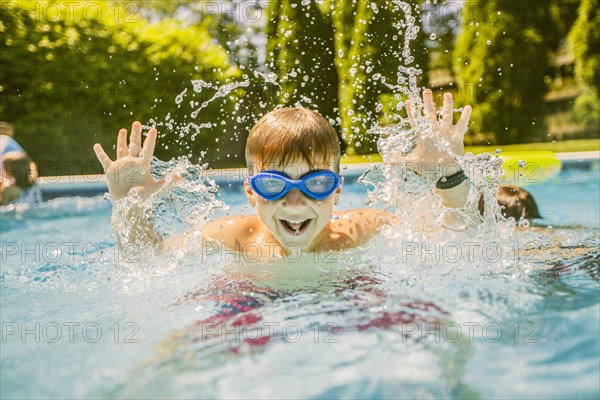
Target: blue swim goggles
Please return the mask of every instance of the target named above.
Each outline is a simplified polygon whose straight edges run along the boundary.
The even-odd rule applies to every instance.
[[[248,178],[249,184],[255,192],[265,199],[273,201],[282,198],[292,189],[298,189],[303,192],[306,196],[316,200],[323,200],[332,194],[339,186],[341,182],[341,177],[337,174],[328,170],[319,170],[307,174],[301,177],[300,180],[292,180],[284,173],[277,171],[264,171]]]

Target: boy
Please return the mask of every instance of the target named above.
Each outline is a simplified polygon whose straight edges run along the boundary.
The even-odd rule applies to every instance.
[[[338,201],[343,185],[343,178],[339,176],[340,160],[340,146],[334,129],[321,115],[308,109],[282,108],[271,112],[262,117],[251,130],[246,147],[246,159],[250,177],[244,181],[245,193],[250,204],[257,209],[257,215],[223,217],[209,223],[201,230],[203,239],[214,239],[232,250],[281,255],[298,251],[314,252],[345,249],[363,244],[378,232],[384,221],[394,218],[391,214],[373,209],[350,210],[337,213],[337,219],[332,219],[333,207]],[[113,163],[98,143],[93,147],[106,172],[109,191],[113,200],[124,198],[134,187],[142,198],[147,198],[162,187],[165,181],[155,181],[150,177],[149,169],[157,134],[156,128],[151,129],[142,147],[140,122],[134,122],[128,150],[126,142],[127,131],[121,128],[117,141],[117,159]],[[393,162],[416,166],[420,165],[426,171],[440,171],[443,178],[436,185],[446,207],[463,207],[468,193],[468,182],[451,157],[440,151],[431,140],[419,140],[415,150]],[[424,90],[423,97],[426,117],[435,129],[447,139],[453,151],[461,156],[464,152],[463,138],[472,109],[466,106],[457,124],[453,124],[453,102],[451,94],[445,94],[441,120],[438,120],[431,90]],[[411,105],[407,103],[410,121],[414,129],[416,119]],[[116,178],[124,169],[129,169],[127,183]],[[153,244],[162,245],[161,239],[153,235]],[[151,224],[142,229],[151,234]]]

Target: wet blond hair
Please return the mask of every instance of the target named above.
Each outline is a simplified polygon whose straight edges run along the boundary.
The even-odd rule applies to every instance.
[[[316,112],[305,108],[282,108],[270,112],[263,116],[254,126],[251,130],[246,144],[245,153],[246,162],[251,175],[264,166],[271,164],[286,165],[298,160],[305,160],[312,170],[317,164],[326,164],[338,174],[341,150],[337,135],[332,125],[322,116]]]

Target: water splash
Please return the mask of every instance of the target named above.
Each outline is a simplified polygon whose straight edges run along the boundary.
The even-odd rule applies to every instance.
[[[209,100],[204,101],[201,106],[192,112],[191,115],[192,118],[196,118],[200,112],[202,110],[207,107],[210,103],[219,98],[225,97],[232,92],[232,91],[241,87],[248,87],[251,83],[247,80],[242,80],[244,81],[235,82],[224,85],[218,88],[218,89]]]
[[[419,25],[420,9],[414,9],[407,1],[393,0],[388,4],[402,15],[394,25],[398,37],[402,37],[401,53],[403,64],[397,67],[395,83],[381,74],[371,59],[353,65],[350,72],[355,75],[362,68],[369,74],[374,85],[379,85],[390,91],[397,104],[391,114],[392,120],[397,121],[395,125],[381,126],[377,123],[371,123],[366,135],[377,137],[377,147],[384,161],[382,166],[372,170],[361,177],[360,182],[372,185],[373,189],[366,200],[368,204],[382,202],[397,215],[402,236],[425,239],[424,232],[432,232],[444,228],[459,230],[475,229],[479,240],[484,242],[501,239],[507,247],[516,225],[515,221],[503,218],[495,196],[502,173],[501,160],[488,154],[476,155],[469,153],[463,156],[454,154],[447,140],[432,127],[431,122],[424,114],[421,90],[418,83],[423,71],[414,64],[415,60],[411,47],[420,31]],[[395,161],[410,154],[416,148],[417,140],[429,140],[463,169],[472,183],[466,205],[463,209],[448,209],[443,207],[441,200],[435,193],[435,181],[442,176],[437,176],[433,179],[424,179],[406,168],[395,165]],[[299,66],[295,66],[283,77],[262,68],[251,69],[239,79],[222,85],[201,80],[191,81],[193,93],[204,93],[215,91],[202,103],[190,102],[194,109],[189,115],[193,119],[197,119],[201,111],[217,100],[233,95],[236,99],[234,109],[238,109],[245,99],[238,89],[249,89],[253,84],[271,85],[281,90],[280,82],[292,79],[298,79],[305,83],[315,79],[315,72],[302,70]],[[172,130],[178,130],[178,137],[182,143],[194,141],[198,135],[223,124],[223,120],[198,124],[192,121],[180,127],[167,115],[164,122],[150,121],[154,125],[162,125]],[[172,226],[158,226],[159,230],[164,229],[168,231],[176,228],[180,233],[187,224],[179,205],[169,203],[163,198],[154,207],[163,216],[168,216],[178,223]],[[201,189],[195,189],[198,211],[194,211],[191,202],[181,200],[188,207],[184,212],[189,215],[197,214],[207,217],[207,210],[220,209],[222,204],[210,205],[216,198],[206,195],[209,186],[200,185]],[[410,100],[415,115],[414,128],[410,128],[407,118],[402,116],[406,99]],[[295,90],[288,99],[300,97],[295,103],[296,107],[312,106],[314,97],[300,96]],[[371,118],[384,108],[380,102],[371,110],[366,112],[367,118]],[[188,92],[187,87],[174,99],[177,105],[181,105]],[[484,215],[479,215],[478,204],[482,195],[485,205]],[[352,116],[352,120],[356,125],[368,123],[360,116]],[[250,80],[248,75],[258,78],[258,82]],[[265,109],[266,104],[259,102],[260,109]],[[257,112],[253,117],[257,119],[262,115]],[[237,115],[237,121],[242,123],[242,118]],[[374,14],[380,11],[372,6]],[[282,107],[277,103],[274,108]]]
[[[396,216],[398,221],[393,232],[388,232],[388,236],[401,240],[416,240],[423,244],[432,243],[450,243],[454,241],[475,241],[483,247],[492,243],[501,247],[504,253],[512,253],[516,221],[503,217],[495,196],[502,176],[502,160],[487,153],[476,155],[469,153],[462,156],[453,153],[447,140],[431,127],[431,123],[423,116],[418,116],[416,123],[418,128],[408,129],[398,125],[389,128],[375,127],[368,132],[378,136],[378,148],[384,162],[381,166],[369,170],[359,178],[359,183],[373,187],[366,200],[367,204],[384,203]],[[447,208],[442,205],[442,199],[436,192],[436,181],[441,178],[441,171],[429,171],[423,177],[412,170],[410,164],[397,164],[398,160],[412,152],[415,148],[417,137],[431,140],[435,146],[464,171],[470,181],[471,185],[464,208]],[[485,201],[484,212],[481,216],[478,208],[481,195]],[[465,231],[460,235],[454,237],[447,229]],[[435,233],[442,229],[446,234],[436,237]]]
[[[193,228],[198,233],[214,212],[218,210],[226,210],[227,206],[215,197],[218,187],[214,181],[205,176],[204,172],[206,165],[193,165],[185,156],[167,162],[163,162],[155,158],[152,159],[151,174],[155,180],[164,180],[164,184],[161,189],[146,199],[142,199],[134,188],[127,197],[113,203],[113,225],[118,236],[118,240],[122,248],[133,245],[136,251],[140,249],[158,245],[165,239],[181,235]]]

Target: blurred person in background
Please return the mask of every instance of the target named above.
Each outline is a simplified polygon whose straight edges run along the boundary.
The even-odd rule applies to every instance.
[[[40,196],[39,190],[33,190],[37,179],[37,169],[35,164],[21,146],[13,139],[14,129],[12,125],[6,122],[0,122],[0,173],[1,177],[0,186],[0,205],[6,205],[14,202],[25,203],[34,203],[38,201]]]
[[[538,219],[542,218],[536,202],[533,196],[526,190],[518,186],[510,184],[500,184],[497,193],[497,200],[502,209],[501,214],[506,218],[513,217],[517,222],[521,219]],[[479,201],[478,207],[481,214],[483,215],[485,206],[483,195],[481,195]]]

